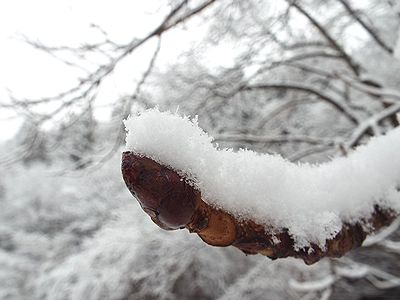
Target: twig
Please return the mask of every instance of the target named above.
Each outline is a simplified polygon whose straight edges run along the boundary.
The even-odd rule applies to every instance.
[[[348,0],[338,0],[344,7],[346,10],[350,15],[352,17],[366,30],[377,44],[383,49],[391,55],[394,53],[393,49],[386,44],[380,37],[375,30],[374,30],[362,20],[360,16],[351,6],[347,1]]]

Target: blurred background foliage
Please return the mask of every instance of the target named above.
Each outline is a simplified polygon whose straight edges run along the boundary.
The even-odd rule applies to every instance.
[[[15,137],[2,143],[0,151],[0,299],[238,299],[398,299],[400,292],[400,235],[398,220],[388,229],[342,259],[326,259],[311,268],[293,259],[271,261],[262,256],[247,257],[235,249],[210,248],[186,232],[163,232],[148,219],[124,186],[119,169],[125,134],[122,121],[130,114],[152,107],[198,116],[200,126],[211,135],[221,147],[247,148],[264,153],[278,153],[294,162],[323,162],[335,156],[344,156],[357,146],[400,125],[396,116],[400,109],[400,2],[396,0],[298,0],[262,1],[216,0],[158,1],[155,21],[145,28],[145,34],[117,40],[99,24],[91,25],[98,34],[90,42],[57,45],[23,36],[26,44],[55,58],[76,71],[76,80],[66,89],[49,96],[44,89],[42,97],[33,98],[21,96],[21,91],[10,91],[7,98],[1,99],[0,108],[17,114],[24,121]],[[105,92],[110,81],[128,77],[125,89],[111,96]],[[98,118],[100,110],[108,119]],[[130,27],[120,28],[129,35]],[[105,93],[109,102],[104,104]]]

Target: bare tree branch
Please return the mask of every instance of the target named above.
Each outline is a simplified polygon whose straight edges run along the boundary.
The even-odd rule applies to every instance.
[[[116,52],[118,54],[110,58],[108,63],[101,65],[93,72],[86,77],[80,80],[78,85],[55,96],[33,100],[23,99],[15,100],[13,104],[27,107],[55,101],[60,101],[62,102],[57,109],[50,113],[45,119],[51,119],[58,113],[80,101],[84,100],[96,95],[95,91],[101,83],[109,74],[113,72],[118,63],[138,48],[154,37],[160,36],[165,32],[179,25],[204,10],[217,0],[209,0],[200,4],[186,13],[174,20],[175,17],[182,12],[182,11],[189,1],[185,0],[178,5],[163,19],[161,23],[152,30],[144,37],[140,39],[135,38],[129,43],[124,45],[120,45]],[[83,46],[82,50],[91,50],[99,47],[100,43],[95,45]],[[48,52],[53,48],[41,45],[37,43],[32,44]],[[58,50],[65,50],[70,49],[67,47],[57,47]]]
[[[392,116],[393,116],[400,111],[400,103],[396,103],[383,110],[375,115],[359,124],[359,125],[353,132],[353,133],[350,138],[345,144],[346,151],[356,146],[360,141],[368,130],[373,126],[374,126],[383,120]]]
[[[336,110],[342,114],[350,121],[354,124],[358,124],[359,122],[358,118],[354,115],[352,111],[344,104],[337,100],[327,95],[322,93],[321,91],[317,90],[310,86],[305,85],[296,83],[278,83],[274,84],[267,84],[251,85],[243,87],[241,90],[245,90],[249,91],[270,89],[293,90],[300,91],[315,95],[320,99],[326,102],[336,109]]]
[[[279,143],[304,143],[314,145],[320,145],[320,144],[333,146],[336,142],[332,140],[318,137],[312,137],[304,135],[285,135],[265,136],[261,136],[246,134],[247,135],[233,134],[225,134],[221,135],[214,135],[214,141],[235,142],[260,143],[270,144]]]
[[[321,34],[329,43],[333,48],[339,52],[341,56],[353,72],[357,75],[359,74],[360,70],[360,66],[356,64],[353,60],[338,43],[322,25],[309,13],[295,0],[285,0],[290,6],[294,7],[303,15],[307,18],[310,22]]]
[[[291,161],[295,162],[312,155],[322,153],[330,150],[334,148],[333,145],[321,144],[323,145],[319,145],[301,150],[294,153],[288,156],[287,159]]]
[[[383,49],[391,55],[393,54],[394,50],[390,47],[383,41],[375,30],[364,22],[360,16],[359,13],[354,10],[348,2],[347,0],[338,0],[345,8],[346,10],[350,15],[352,17],[367,31],[375,42]]]
[[[390,101],[387,99],[393,99],[392,103],[396,103],[394,102],[400,101],[400,91],[393,89],[375,87],[361,82],[356,78],[353,78],[344,74],[339,74],[337,73],[334,75],[348,84],[355,89],[368,94],[379,97],[382,101]]]

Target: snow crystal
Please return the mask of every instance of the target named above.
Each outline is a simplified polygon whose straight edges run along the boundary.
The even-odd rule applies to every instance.
[[[400,59],[400,29],[399,27],[397,37],[397,41],[394,48],[394,57],[398,59],[399,61]],[[400,5],[399,6],[400,8]]]
[[[196,118],[192,119],[168,112],[161,112],[156,108],[131,117],[125,121],[127,132],[127,150],[144,155],[172,168],[185,176],[201,191],[204,200],[214,206],[221,207],[240,218],[250,218],[262,224],[271,225],[277,228],[287,228],[294,239],[297,248],[307,247],[312,242],[324,247],[326,239],[333,238],[340,230],[343,222],[355,222],[371,215],[375,204],[392,208],[400,212],[400,194],[398,190],[400,183],[400,128],[393,130],[384,136],[371,139],[368,145],[359,147],[347,157],[340,157],[321,165],[299,164],[291,163],[278,155],[260,154],[247,150],[234,152],[230,149],[219,149],[212,144],[212,138],[199,127]]]

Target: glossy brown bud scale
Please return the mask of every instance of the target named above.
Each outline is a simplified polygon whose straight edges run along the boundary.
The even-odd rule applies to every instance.
[[[392,211],[382,209],[378,206],[374,206],[374,212],[370,217],[351,224],[345,223],[339,233],[332,239],[326,241],[326,247],[322,249],[314,244],[304,249],[295,249],[293,239],[286,228],[270,228],[250,220],[239,220],[226,211],[213,207],[201,199],[201,193],[188,183],[172,169],[162,165],[149,158],[128,151],[123,153],[121,167],[124,180],[129,190],[138,201],[143,209],[158,226],[167,230],[171,230],[185,227],[191,232],[197,233],[205,243],[215,246],[234,246],[248,254],[262,254],[273,259],[291,256],[303,259],[306,264],[312,264],[324,257],[340,257],[352,249],[360,246],[370,231],[375,231],[391,223],[396,216]],[[368,231],[362,224],[370,224],[372,229]]]

